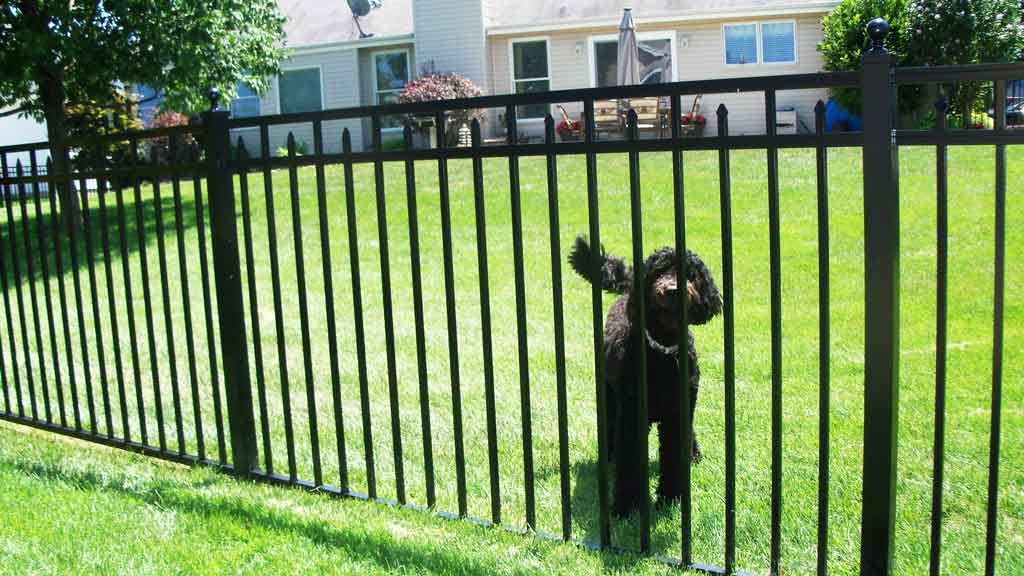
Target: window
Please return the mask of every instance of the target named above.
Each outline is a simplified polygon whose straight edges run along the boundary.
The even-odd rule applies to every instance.
[[[725,47],[726,63],[730,65],[785,63],[796,63],[795,22],[769,22],[727,25],[722,28]]]
[[[300,69],[283,71],[278,80],[279,92],[279,100],[280,112],[284,114],[319,111],[323,109],[320,72],[319,68]]]
[[[791,22],[781,22],[777,23],[761,23],[762,48],[763,62],[768,63],[790,63],[795,62],[795,25]]]
[[[240,118],[260,116],[260,98],[250,86],[243,82],[239,82],[235,87],[236,95],[231,101],[230,105],[231,117]]]
[[[373,55],[374,69],[374,81],[375,103],[380,105],[395,103],[398,95],[405,87],[409,80],[409,55],[407,51],[380,52]],[[398,116],[383,116],[380,124],[384,128],[400,128],[402,124],[402,118]]]
[[[658,33],[652,32],[638,36],[638,52],[640,63],[640,84],[652,84],[673,81],[673,36],[672,32]],[[600,37],[592,40],[592,48],[594,73],[593,75],[594,85],[598,87],[617,85],[618,77],[617,69],[618,41],[617,37]]]
[[[742,25],[726,25],[724,34],[725,38],[726,58],[726,64],[754,64],[758,63],[757,54],[757,24],[744,24]]]
[[[409,79],[409,72],[408,51],[378,53],[374,55],[376,104],[389,104],[395,102],[399,93],[403,90]]]
[[[514,89],[516,93],[526,93],[545,92],[550,90],[548,63],[548,48],[546,39],[536,40],[518,41],[512,43],[512,64]],[[543,103],[521,106],[517,107],[517,114],[520,119],[543,118],[549,109],[548,105]]]

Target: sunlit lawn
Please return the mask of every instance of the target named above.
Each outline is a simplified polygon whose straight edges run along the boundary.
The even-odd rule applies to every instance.
[[[948,573],[976,573],[983,562],[991,387],[994,199],[992,148],[953,149],[950,164],[950,305],[943,559]],[[816,556],[818,421],[818,261],[814,159],[812,151],[783,151],[780,156],[783,334],[783,564],[792,574],[812,571]],[[917,575],[927,567],[934,412],[936,206],[933,151],[906,147],[901,153],[901,347],[900,434],[896,572]],[[764,152],[733,152],[732,183],[737,369],[737,567],[757,572],[767,571],[770,522],[770,349],[768,224]],[[863,402],[863,201],[859,151],[833,150],[830,159],[831,374],[830,567],[835,574],[856,573],[859,556]],[[326,172],[335,318],[326,317],[314,170],[298,170],[317,420],[325,483],[339,483],[326,325],[332,319],[337,325],[347,461],[351,489],[367,491],[342,168],[331,165]],[[560,533],[560,498],[548,198],[543,159],[521,159],[529,371],[539,531]],[[488,253],[503,524],[525,525],[520,386],[507,160],[484,161]],[[450,161],[458,351],[470,516],[491,517],[476,232],[470,162]],[[1024,222],[1021,211],[1024,150],[1012,148],[1009,163],[1006,327],[999,527],[999,573],[1024,572],[1023,414],[1024,366],[1019,354],[1024,336]],[[426,358],[438,510],[457,511],[452,401],[436,162],[415,164],[424,299]],[[563,277],[573,537],[597,541],[596,441],[590,289],[565,266]],[[386,206],[405,483],[410,502],[426,503],[405,172],[398,162],[385,168]],[[380,249],[372,165],[355,167],[357,220],[377,495],[390,498],[396,494],[380,271]],[[695,329],[703,376],[696,423],[706,459],[694,468],[694,555],[697,562],[724,563],[724,451],[722,322]],[[274,171],[273,182],[286,358],[299,478],[313,479],[288,171]],[[262,366],[252,365],[254,394],[259,369],[266,384],[275,474],[288,472],[267,225],[268,206],[260,174],[249,176]],[[125,303],[116,228],[112,235],[115,299],[133,439],[139,435],[126,314],[134,313],[150,444],[158,441],[135,225],[132,218],[128,232],[133,303]],[[686,152],[687,239],[721,281],[721,239],[717,154]],[[183,183],[185,240],[198,381],[207,451],[217,457],[192,182]],[[169,184],[163,194],[171,313],[187,451],[196,451],[180,274]],[[609,155],[598,161],[602,240],[610,253],[631,254],[626,157]],[[641,156],[646,252],[673,242],[671,168],[667,154]],[[177,449],[153,204],[147,203],[145,219],[152,309],[168,446]],[[575,234],[587,231],[586,186],[583,157],[561,157],[558,165],[561,262]],[[99,237],[93,248],[115,433],[122,429]],[[662,555],[679,554],[679,508],[673,505],[654,513],[652,547]],[[105,431],[87,267],[80,268],[99,429]],[[89,426],[71,275],[64,267],[82,424]],[[18,359],[12,360],[7,327],[0,331],[9,377],[16,361],[27,393],[16,293],[9,289]],[[632,548],[638,540],[637,520],[613,522],[613,542]],[[37,292],[48,375],[52,381],[49,335],[41,291]],[[60,357],[65,358],[56,280],[52,282]],[[24,307],[30,313],[28,284],[23,284]],[[35,350],[34,327],[28,323],[29,344]],[[67,396],[66,364],[60,366]]]

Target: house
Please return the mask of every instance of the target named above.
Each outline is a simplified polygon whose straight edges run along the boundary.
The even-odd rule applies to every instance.
[[[405,83],[424,69],[460,73],[475,82],[488,94],[566,89],[614,84],[617,29],[625,6],[632,6],[645,73],[644,82],[656,82],[815,72],[823,69],[823,61],[815,46],[822,38],[821,19],[839,0],[384,0],[357,21],[345,1],[279,0],[291,53],[269,91],[260,97],[249,92],[231,103],[234,116],[306,111],[392,102]],[[730,130],[734,133],[764,133],[764,96],[759,93],[705,95],[701,107],[708,121],[707,131],[715,131],[715,109],[724,102],[730,110]],[[781,116],[789,109],[799,132],[814,129],[813,105],[826,96],[823,90],[782,91],[776,95]],[[342,126],[350,129],[354,148],[362,148],[371,141],[371,128],[365,119],[324,123],[325,149],[338,151]],[[289,130],[312,151],[312,128],[308,124],[271,128],[271,150],[283,145]],[[547,105],[520,108],[520,132],[539,134]],[[484,129],[491,135],[503,134],[498,111],[491,111]],[[400,134],[399,118],[384,118],[384,137]],[[258,133],[253,129],[239,131],[250,150],[258,150]],[[580,112],[579,103],[565,106],[572,115]]]

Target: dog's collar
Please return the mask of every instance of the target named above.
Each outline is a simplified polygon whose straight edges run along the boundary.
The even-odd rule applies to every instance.
[[[649,346],[654,350],[666,356],[678,356],[679,345],[670,346],[666,346],[660,343],[651,335],[649,331],[645,330],[645,335]]]

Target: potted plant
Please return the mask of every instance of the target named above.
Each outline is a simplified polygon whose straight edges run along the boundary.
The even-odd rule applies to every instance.
[[[583,130],[583,124],[582,119],[572,120],[564,108],[559,105],[558,108],[561,114],[562,118],[555,127],[555,131],[561,141],[577,141],[582,138]]]
[[[685,137],[702,137],[706,123],[706,119],[702,114],[691,112],[682,115],[681,120],[682,135]]]

